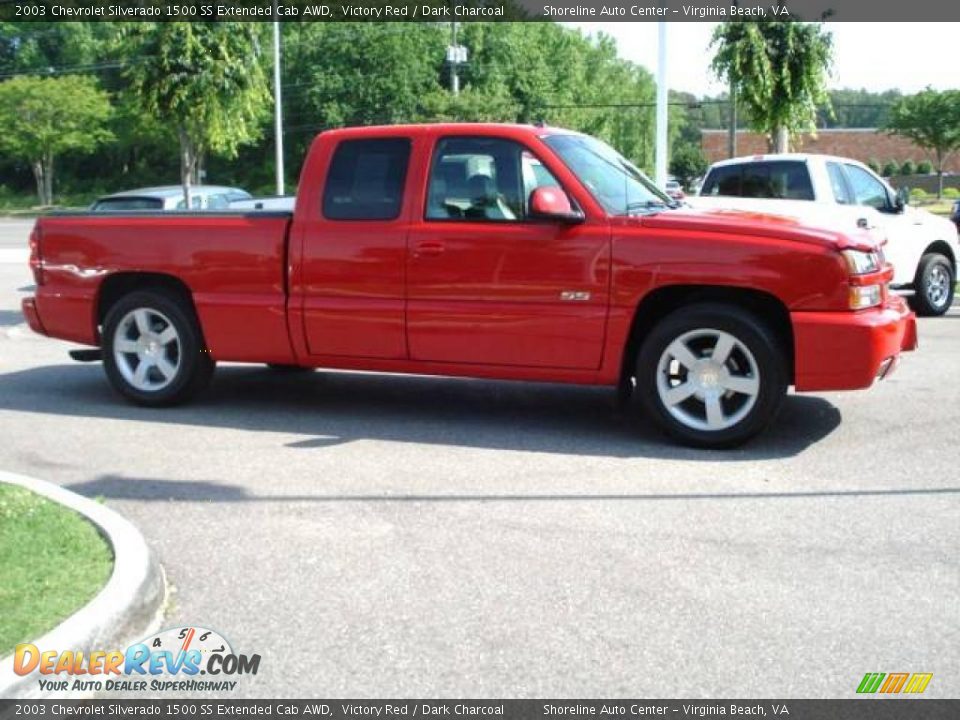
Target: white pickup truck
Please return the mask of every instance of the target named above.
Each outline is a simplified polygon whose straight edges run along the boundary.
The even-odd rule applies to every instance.
[[[898,194],[884,181],[863,164],[846,158],[808,154],[781,154],[742,157],[716,163],[708,170],[698,196],[687,198],[691,205],[704,208],[746,210],[796,218],[808,223],[843,229],[856,227],[872,229],[887,240],[884,250],[887,259],[894,267],[893,289],[907,296],[912,307],[921,315],[943,315],[952,303],[960,253],[957,227],[947,219],[908,205],[904,193]]]

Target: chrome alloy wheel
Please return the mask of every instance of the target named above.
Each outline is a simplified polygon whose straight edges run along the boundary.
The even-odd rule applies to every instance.
[[[925,291],[927,299],[931,305],[937,308],[941,308],[945,303],[949,296],[950,274],[946,268],[941,264],[935,264],[930,270],[927,276],[925,286]]]
[[[760,374],[756,360],[746,345],[731,334],[720,330],[701,328],[684,333],[669,344],[660,356],[657,371],[657,392],[665,408],[679,422],[692,429],[702,431],[720,431],[734,426],[746,417],[756,403],[760,389]]]
[[[167,316],[157,310],[149,308],[137,308],[127,313],[118,324],[113,339],[113,352],[117,367],[126,382],[140,392],[154,392],[165,388],[177,377],[181,363],[181,341],[176,328]]]

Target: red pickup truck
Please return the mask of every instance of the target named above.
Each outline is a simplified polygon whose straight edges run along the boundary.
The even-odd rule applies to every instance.
[[[37,292],[22,307],[35,332],[92,346],[85,359],[102,359],[110,382],[125,398],[151,407],[186,401],[207,383],[217,361],[606,385],[637,394],[651,419],[679,441],[699,446],[724,447],[743,442],[770,424],[790,384],[801,392],[863,388],[892,371],[901,353],[916,346],[915,318],[886,288],[892,272],[869,237],[804,226],[795,220],[735,212],[705,212],[679,207],[615,150],[590,136],[554,128],[492,124],[440,124],[339,129],[318,135],[305,162],[294,213],[75,213],[39,218],[29,242]]]

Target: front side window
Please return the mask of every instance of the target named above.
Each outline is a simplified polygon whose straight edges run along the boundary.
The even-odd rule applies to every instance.
[[[658,189],[635,165],[604,143],[592,137],[581,135],[549,135],[543,140],[578,177],[587,189],[609,214],[616,215],[659,211],[666,207],[675,207],[673,201]]]
[[[845,169],[849,180],[856,204],[870,206],[882,211],[889,206],[888,194],[884,184],[864,169],[854,165],[846,164]]]
[[[498,138],[478,137],[444,138],[438,142],[432,162],[425,218],[431,220],[518,221],[527,218],[527,206],[531,192],[539,186],[560,186],[548,169],[530,152],[515,142]]]
[[[199,209],[201,206],[201,200],[200,196],[191,196],[191,209]],[[177,202],[175,210],[182,210],[186,209],[185,203],[182,199]]]
[[[332,159],[325,183],[323,202],[323,217],[332,220],[391,220],[399,217],[411,145],[409,139],[397,138],[380,138],[367,140],[346,140],[339,144]]]

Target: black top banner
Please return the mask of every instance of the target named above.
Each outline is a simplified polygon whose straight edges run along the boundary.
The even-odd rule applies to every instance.
[[[936,0],[800,0],[637,0],[262,0],[0,0],[0,21],[204,21],[223,20],[303,22],[328,21],[423,22],[535,21],[653,22],[711,22],[737,20],[870,21],[904,22],[919,21],[960,21],[960,2]]]
[[[282,720],[305,717],[329,720],[410,720],[414,718],[470,718],[524,720],[558,720],[675,718],[782,718],[791,720],[954,720],[960,716],[960,700],[884,699],[828,700],[428,700],[231,700],[206,698],[194,700],[26,700],[20,701],[0,700],[0,719],[69,717],[87,718],[147,717],[161,720],[218,719],[240,717]]]

